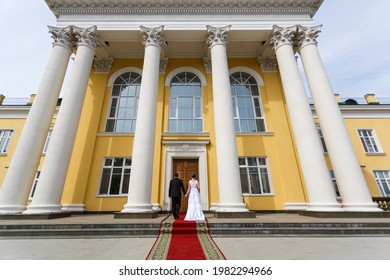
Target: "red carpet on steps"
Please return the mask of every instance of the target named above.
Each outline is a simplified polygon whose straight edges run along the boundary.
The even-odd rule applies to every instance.
[[[171,215],[162,221],[159,235],[148,255],[146,259],[153,260],[205,260],[209,259],[218,260],[226,259],[210,236],[206,221],[202,222],[190,221],[184,221],[184,215],[181,214],[179,219],[175,221]]]

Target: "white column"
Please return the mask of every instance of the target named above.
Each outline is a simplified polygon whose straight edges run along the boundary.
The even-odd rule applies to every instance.
[[[216,212],[247,212],[249,211],[243,201],[239,169],[238,158],[232,101],[226,50],[227,38],[230,26],[218,28],[207,26],[208,34],[207,42],[211,52],[213,91],[214,115],[216,139],[217,165],[218,170],[219,202]]]
[[[61,198],[74,143],[86,90],[96,47],[100,42],[97,33],[96,26],[84,29],[76,27],[73,28],[75,36],[78,40],[78,46],[76,55],[64,96],[53,131],[52,135],[36,190],[31,204],[23,214],[50,213],[61,212]]]
[[[337,201],[329,171],[327,167],[321,143],[318,136],[313,117],[306,95],[302,80],[295,58],[292,45],[292,39],[296,36],[297,27],[282,28],[274,25],[274,31],[271,42],[275,50],[287,105],[302,171],[309,199],[309,207],[305,210],[314,211],[343,211],[340,204]]]
[[[153,171],[154,148],[155,142],[156,117],[160,58],[161,47],[165,42],[163,36],[163,26],[155,28],[149,28],[141,26],[141,31],[143,35],[145,51],[142,78],[139,103],[132,158],[132,164],[127,203],[122,211],[124,213],[150,213],[155,212],[151,203],[151,194]]]
[[[72,27],[58,28],[49,26],[49,31],[52,35],[53,41],[53,48],[34,101],[31,108],[5,178],[2,186],[0,189],[0,213],[7,214],[12,214],[19,213],[25,210],[29,195],[42,153],[44,145],[51,123],[58,99],[70,57],[73,43],[72,32]]]
[[[355,153],[346,127],[340,110],[334,98],[334,93],[321,60],[317,47],[316,39],[320,30],[321,26],[313,27],[308,27],[298,26],[299,38],[298,46],[307,79],[316,110],[317,115],[319,119],[324,138],[342,199],[342,205],[346,211],[383,211],[373,202],[367,186],[359,163]]]

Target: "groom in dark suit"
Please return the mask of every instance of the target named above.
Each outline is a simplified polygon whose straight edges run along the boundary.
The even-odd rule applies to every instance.
[[[184,182],[177,177],[179,177],[178,173],[174,173],[174,178],[170,181],[169,190],[169,196],[172,200],[172,213],[175,219],[179,219],[179,213],[181,205],[181,193],[186,194],[185,189],[183,183]]]

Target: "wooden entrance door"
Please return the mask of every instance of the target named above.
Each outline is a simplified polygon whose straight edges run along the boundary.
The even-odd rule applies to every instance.
[[[187,192],[188,184],[188,182],[191,178],[192,174],[196,174],[198,177],[198,159],[173,159],[173,171],[172,178],[175,172],[179,173],[179,178],[184,181],[183,182],[184,186]],[[184,195],[182,196],[180,212],[186,212],[187,210],[188,204],[188,200]],[[199,178],[196,179],[199,180]]]

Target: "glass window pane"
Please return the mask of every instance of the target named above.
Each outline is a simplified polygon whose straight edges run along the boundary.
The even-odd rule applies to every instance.
[[[194,96],[201,97],[202,95],[202,91],[201,86],[194,86]]]
[[[112,195],[117,195],[119,194],[121,178],[121,174],[113,174],[112,176],[110,189],[109,194]]]
[[[125,161],[125,166],[131,166],[132,160],[131,158],[126,158]]]
[[[249,184],[248,180],[247,169],[245,168],[240,168],[240,175],[242,191],[243,194],[247,193],[251,193],[249,191]]]
[[[257,86],[253,86],[249,87],[251,88],[251,92],[252,96],[259,96],[258,86],[256,85]]]
[[[260,194],[262,193],[261,190],[259,176],[257,168],[249,168],[249,176],[250,180],[251,192],[253,194]]]
[[[269,177],[268,179],[267,169],[265,168],[260,168],[261,178],[261,182],[263,187],[263,191],[264,193],[268,193],[272,192],[270,190]]]
[[[239,165],[242,166],[246,166],[246,159],[244,158],[239,158]]]
[[[105,161],[104,165],[107,166],[111,166],[112,164],[112,159],[105,159]]]
[[[115,120],[112,120],[108,119],[106,125],[106,132],[113,132],[114,130],[115,124]]]
[[[121,86],[113,86],[112,95],[113,96],[119,96],[121,88]]]
[[[261,132],[266,131],[265,127],[265,123],[263,119],[256,119],[256,123],[257,131]]]
[[[123,166],[123,158],[115,158],[114,161],[114,166]],[[118,172],[118,168],[115,168],[116,172]]]
[[[102,174],[101,182],[100,185],[99,190],[99,194],[107,194],[108,192],[109,185],[111,174],[111,169],[107,168],[104,168]]]
[[[194,132],[202,132],[203,130],[202,125],[203,127],[202,122],[202,120],[195,120],[194,123],[195,127],[194,128]]]
[[[169,120],[168,123],[168,131],[171,132],[177,132],[177,120]]]
[[[248,166],[257,166],[257,162],[255,157],[249,157],[247,158],[248,164]]]
[[[264,158],[258,158],[259,165],[261,165],[265,166],[266,164],[266,159]]]
[[[127,194],[128,192],[130,176],[130,171],[129,169],[125,169],[124,172],[124,176],[122,185],[122,189],[121,193],[123,194]]]

